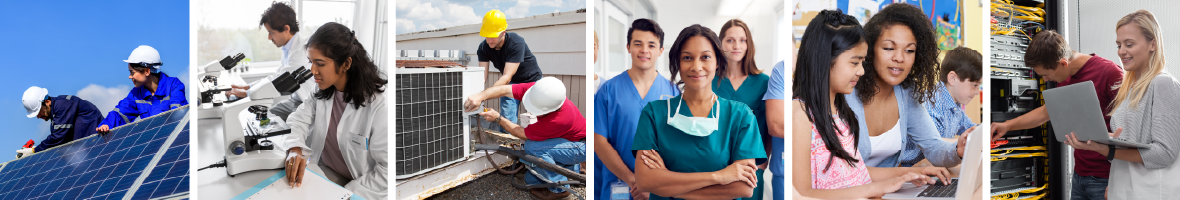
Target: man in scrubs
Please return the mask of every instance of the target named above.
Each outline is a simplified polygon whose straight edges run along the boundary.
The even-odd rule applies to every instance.
[[[657,23],[649,19],[636,19],[628,31],[627,48],[631,56],[632,64],[631,68],[607,81],[599,89],[595,95],[595,132],[594,137],[596,141],[594,149],[596,151],[595,164],[596,173],[594,191],[598,199],[607,200],[611,197],[610,184],[616,181],[622,181],[630,187],[633,199],[647,199],[648,193],[637,189],[634,174],[635,157],[630,152],[640,112],[647,103],[659,99],[663,96],[678,96],[679,92],[670,81],[656,72],[656,58],[660,56],[663,50],[662,42],[664,33]]]
[[[555,77],[546,77],[536,82],[494,86],[474,95],[468,97],[464,103],[465,111],[474,111],[478,109],[481,102],[489,98],[504,97],[511,97],[517,100],[521,100],[527,113],[520,115],[520,125],[507,120],[496,111],[492,110],[480,113],[484,119],[504,127],[509,134],[524,140],[523,148],[526,153],[540,158],[548,162],[553,163],[575,172],[579,171],[579,164],[585,162],[586,154],[585,140],[586,128],[586,120],[576,106],[566,96],[565,85]],[[555,172],[539,167],[533,166],[536,172],[543,177],[539,177],[527,172],[525,179],[527,184],[532,185],[545,183],[541,178],[550,182],[566,181],[568,178]],[[569,196],[570,192],[561,187],[531,188],[530,193],[540,199],[559,199]]]
[[[492,87],[512,84],[536,82],[542,78],[542,73],[535,57],[522,37],[515,33],[506,32],[506,17],[500,10],[491,10],[485,14],[479,34],[486,39],[477,46],[477,53],[479,66],[485,69],[485,77],[487,76],[490,64],[502,73],[500,77],[488,80],[496,80]],[[500,97],[500,103],[501,111],[507,120],[514,123],[518,123],[517,115],[519,101],[506,97]]]
[[[774,66],[769,80],[767,89],[762,98],[765,102],[766,111],[765,114],[766,123],[769,134],[774,137],[764,138],[770,140],[772,145],[769,165],[769,169],[773,175],[771,187],[773,191],[772,195],[774,200],[783,200],[785,197],[785,175],[784,169],[785,161],[783,157],[785,153],[784,139],[785,135],[785,100],[784,96],[785,88],[785,61],[780,61]]]

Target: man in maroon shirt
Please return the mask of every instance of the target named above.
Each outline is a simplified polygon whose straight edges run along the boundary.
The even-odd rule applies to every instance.
[[[1086,81],[1093,81],[1108,129],[1110,116],[1106,115],[1110,112],[1110,104],[1117,93],[1123,76],[1124,70],[1116,63],[1093,54],[1084,54],[1072,51],[1062,36],[1053,30],[1039,32],[1032,40],[1027,49],[1024,63],[1048,81],[1059,82],[1058,87]],[[1074,150],[1075,163],[1071,196],[1072,200],[1087,199],[1104,199],[1109,174],[1110,162],[1103,156],[1096,152],[1085,150]],[[992,123],[993,140],[1001,139],[1008,131],[1028,129],[1042,125],[1050,120],[1046,108],[1042,106],[1016,118],[1000,123]]]
[[[550,76],[535,82],[495,86],[468,97],[464,104],[465,111],[474,111],[478,109],[481,102],[489,98],[510,97],[521,101],[527,112],[519,116],[520,125],[505,119],[493,108],[479,114],[486,120],[501,125],[508,132],[514,136],[525,140],[523,147],[527,154],[536,156],[548,162],[554,163],[578,173],[579,163],[584,163],[586,159],[585,134],[586,120],[574,104],[564,96],[566,92],[563,82]],[[561,199],[571,194],[558,187],[530,189],[531,194],[541,199]],[[541,168],[534,168],[546,180],[553,182],[564,181],[569,179],[557,173]],[[545,183],[530,173],[526,175],[526,183],[531,185]]]

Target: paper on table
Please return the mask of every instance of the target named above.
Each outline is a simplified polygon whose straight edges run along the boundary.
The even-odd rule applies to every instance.
[[[286,182],[286,171],[278,171],[276,175],[272,176],[238,196],[249,196],[243,199],[253,200],[256,199],[260,200],[265,199],[347,199],[353,196],[352,192],[332,182],[321,175],[305,169],[305,175],[300,187],[293,188]]]

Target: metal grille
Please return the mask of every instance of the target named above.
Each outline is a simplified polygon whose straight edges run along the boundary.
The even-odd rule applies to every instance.
[[[407,178],[445,165],[462,159],[468,154],[464,147],[464,129],[462,105],[463,77],[461,72],[440,72],[436,73],[397,74],[396,107],[396,146],[397,178]]]

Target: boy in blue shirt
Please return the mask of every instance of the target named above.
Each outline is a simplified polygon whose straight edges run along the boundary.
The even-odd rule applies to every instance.
[[[935,94],[934,100],[923,104],[933,120],[942,138],[953,138],[964,132],[970,128],[976,126],[966,114],[964,108],[980,91],[980,86],[982,82],[982,55],[975,50],[965,47],[959,47],[946,53],[941,64],[940,75],[940,81],[937,86],[938,90]],[[914,143],[908,143],[903,151],[918,152],[908,154],[904,153],[901,155],[917,155],[912,157],[902,156],[901,161],[902,166],[910,166],[925,158]]]
[[[964,106],[980,93],[980,87],[982,80],[982,62],[980,53],[967,47],[959,47],[946,53],[941,65],[940,74],[941,81],[938,86],[938,90],[935,95],[935,100],[924,104],[939,130],[941,136],[945,138],[952,138],[976,125],[971,120],[964,111]]]

